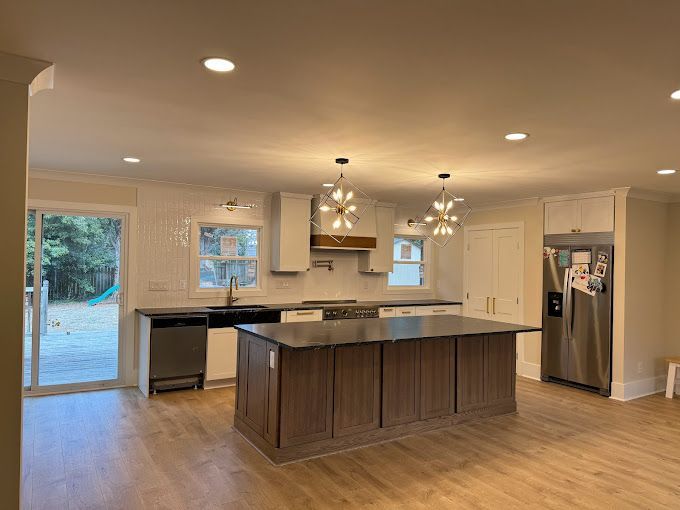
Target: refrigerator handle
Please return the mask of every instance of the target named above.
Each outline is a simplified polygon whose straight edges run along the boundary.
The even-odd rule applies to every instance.
[[[562,328],[563,338],[569,338],[568,321],[569,314],[568,309],[568,301],[569,297],[568,290],[570,288],[570,284],[569,279],[570,270],[571,269],[567,268],[564,275],[562,303],[562,317],[563,321]]]
[[[572,317],[573,313],[572,284],[571,270],[569,267],[566,271],[568,278],[568,282],[567,301],[568,299],[567,308],[567,338],[572,339],[572,330],[573,322]]]

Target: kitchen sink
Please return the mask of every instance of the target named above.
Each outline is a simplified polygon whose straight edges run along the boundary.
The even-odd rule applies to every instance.
[[[237,305],[225,306],[213,306],[205,307],[211,310],[220,311],[238,310],[247,309],[263,309],[267,307],[263,305],[250,304],[252,305]]]
[[[239,305],[233,306],[208,307],[212,312],[208,314],[208,325],[209,329],[218,328],[232,327],[239,324],[251,324],[280,322],[281,310],[273,310],[261,305]]]

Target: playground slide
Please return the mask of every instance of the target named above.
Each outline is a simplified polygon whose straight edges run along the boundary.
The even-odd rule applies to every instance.
[[[88,306],[94,306],[98,304],[104,300],[112,294],[120,289],[120,285],[116,284],[108,289],[99,296],[88,301]]]

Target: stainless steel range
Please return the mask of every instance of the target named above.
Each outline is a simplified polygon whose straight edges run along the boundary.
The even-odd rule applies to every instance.
[[[356,305],[342,305],[338,306],[325,306],[323,309],[323,320],[348,319],[371,318],[378,318],[379,315],[378,306]]]
[[[379,307],[371,305],[363,305],[357,304],[356,300],[339,300],[333,301],[329,300],[327,301],[304,301],[305,304],[319,304],[323,305],[323,319],[326,320],[348,319],[371,318],[379,318]]]

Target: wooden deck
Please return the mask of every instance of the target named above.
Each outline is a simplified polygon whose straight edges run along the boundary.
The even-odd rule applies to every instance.
[[[273,467],[233,429],[234,388],[175,391],[145,399],[136,388],[79,393],[24,399],[23,508],[218,509],[347,509],[360,508],[418,510],[447,509],[636,509],[677,508],[680,500],[680,398],[669,400],[658,394],[629,402],[618,402],[593,394],[557,385],[518,378],[517,387],[518,413],[440,430],[281,467]]]
[[[39,361],[39,382],[40,386],[111,380],[117,378],[118,366],[118,334],[116,330],[103,330],[105,331],[63,332],[49,332],[41,336],[41,353]],[[24,385],[28,387],[31,383],[31,338],[29,334],[25,337],[24,360]]]

